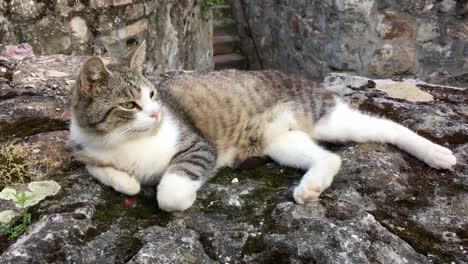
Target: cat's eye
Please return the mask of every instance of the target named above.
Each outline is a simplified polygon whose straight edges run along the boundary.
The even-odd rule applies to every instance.
[[[150,93],[150,97],[152,100],[155,95],[155,92],[153,91],[151,91]]]
[[[120,104],[120,106],[126,109],[133,109],[137,107],[137,104],[134,102],[128,102]]]

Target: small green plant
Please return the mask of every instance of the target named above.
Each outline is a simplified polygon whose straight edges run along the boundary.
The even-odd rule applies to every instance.
[[[201,13],[203,17],[203,18],[208,19],[211,12],[215,12],[216,15],[220,17],[223,15],[221,10],[217,9],[215,9],[216,5],[224,5],[224,0],[201,0]]]
[[[27,230],[27,228],[31,222],[31,214],[26,212],[25,207],[25,203],[30,197],[25,194],[27,193],[23,192],[20,194],[14,194],[15,198],[14,203],[18,204],[21,208],[21,219],[22,217],[21,223],[15,226],[13,226],[4,223],[0,225],[0,233],[3,234],[8,237],[8,240],[12,240],[17,238]]]
[[[24,192],[22,192],[22,193],[18,195],[17,193],[13,194],[13,195],[15,198],[14,203],[18,204],[22,209],[23,211],[24,209],[25,203],[30,197],[25,195],[27,194]]]

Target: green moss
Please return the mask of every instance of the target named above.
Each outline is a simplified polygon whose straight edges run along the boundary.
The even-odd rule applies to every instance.
[[[0,122],[0,141],[6,141],[19,138],[27,137],[39,133],[52,131],[59,130],[64,130],[68,129],[68,123],[64,121],[55,119],[46,118],[30,117],[19,119],[13,122],[6,122],[4,121]]]
[[[93,217],[93,222],[97,224],[97,228],[100,232],[104,232],[110,228],[118,220],[120,225],[124,228],[131,230],[136,233],[138,231],[152,225],[166,226],[173,218],[172,214],[163,211],[158,208],[155,199],[152,197],[148,197],[143,194],[136,196],[134,204],[126,210],[125,205],[129,198],[127,196],[120,194],[108,187],[103,187],[103,194],[101,198],[106,202],[96,206],[96,211]],[[96,236],[96,232],[91,231],[90,236]]]
[[[271,187],[277,188],[292,184],[295,179],[300,179],[302,172],[298,170],[290,168],[282,168],[278,167],[272,168],[262,167],[249,170],[241,171],[229,168],[225,168],[219,171],[215,177],[210,180],[211,183],[222,184],[231,184],[232,179],[236,178],[240,181],[256,180],[266,184]]]
[[[443,249],[440,245],[444,243],[440,235],[438,235],[426,229],[415,222],[405,217],[394,217],[390,214],[390,210],[374,211],[370,212],[375,218],[378,221],[387,229],[405,241],[419,253],[426,255],[433,255],[438,263],[448,263],[455,261],[451,252]],[[401,228],[395,228],[397,227],[403,227]]]
[[[265,250],[266,248],[266,244],[265,244],[263,236],[258,236],[254,237],[250,236],[249,237],[244,245],[242,249],[243,254],[246,255],[250,255],[259,253]]]
[[[218,255],[217,257],[216,251],[213,245],[214,235],[214,233],[212,232],[201,232],[200,235],[199,239],[201,243],[205,253],[212,259],[216,261],[217,259],[218,261]]]
[[[222,17],[222,12],[215,8],[216,5],[224,5],[224,0],[202,0],[200,1],[201,9],[201,13],[203,18],[205,19],[209,19],[209,15],[211,12],[215,12],[217,16]]]
[[[128,232],[128,233],[121,237],[118,241],[113,250],[115,253],[115,263],[125,263],[129,262],[132,257],[142,248],[143,244],[141,240],[133,236],[133,233]]]

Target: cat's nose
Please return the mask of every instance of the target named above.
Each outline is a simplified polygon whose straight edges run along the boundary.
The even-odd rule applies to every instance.
[[[160,113],[158,112],[160,111],[153,111],[150,113],[150,117],[155,119],[159,118]]]

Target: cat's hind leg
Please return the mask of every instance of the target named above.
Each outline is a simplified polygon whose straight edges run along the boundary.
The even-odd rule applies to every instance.
[[[302,204],[311,201],[316,200],[323,191],[330,186],[341,165],[341,160],[339,156],[324,149],[315,143],[307,133],[300,131],[287,131],[270,138],[265,148],[264,153],[280,164],[288,166],[295,167],[307,170],[297,187],[295,187],[293,195],[296,202]]]
[[[434,168],[445,169],[449,169],[456,164],[456,159],[450,150],[434,143],[418,135],[407,128],[392,121],[370,116],[362,113],[352,108],[346,104],[338,100],[336,106],[325,117],[318,121],[314,128],[312,136],[314,139],[339,142],[347,141],[364,142],[384,142],[393,144],[411,154]]]

